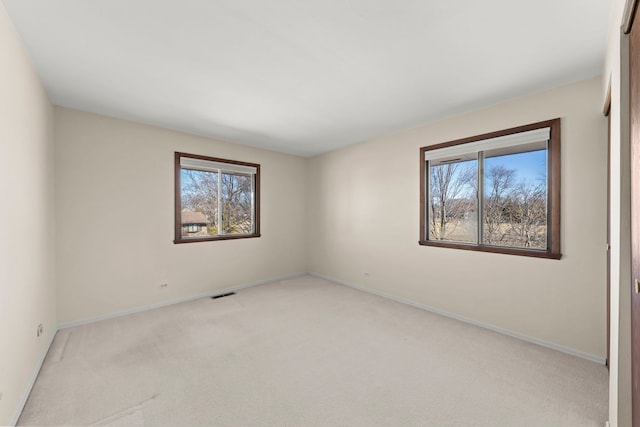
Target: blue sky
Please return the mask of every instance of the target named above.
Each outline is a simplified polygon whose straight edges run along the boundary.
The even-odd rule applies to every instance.
[[[524,181],[533,185],[543,183],[546,185],[547,167],[547,150],[532,151],[485,158],[485,180],[488,172],[492,167],[498,166],[502,166],[508,169],[515,170],[515,178],[511,185],[515,186]],[[475,192],[475,187],[467,184],[463,186],[460,192],[454,197],[467,197]],[[462,167],[457,173],[462,173],[465,167],[471,167],[477,171],[477,160],[468,160],[460,163]]]
[[[528,152],[501,156],[488,158],[485,158],[485,170],[497,165],[501,165],[507,168],[516,170],[516,181],[519,182],[524,179],[528,181],[532,181],[536,182],[541,179],[544,180],[546,177],[547,161],[546,157],[547,153],[546,150],[540,150]]]

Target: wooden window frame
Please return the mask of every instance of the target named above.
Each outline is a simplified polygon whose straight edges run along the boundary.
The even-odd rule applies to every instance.
[[[180,152],[174,152],[174,203],[174,244],[191,243],[209,241],[232,240],[261,237],[260,228],[260,166],[259,164],[192,154]],[[254,177],[254,232],[245,234],[224,235],[189,238],[182,237],[182,219],[181,174],[182,169],[180,159],[185,157],[189,158],[235,165],[245,166],[257,168]]]
[[[420,245],[456,249],[552,259],[558,259],[562,258],[561,249],[561,150],[561,119],[557,118],[552,120],[544,121],[446,142],[420,148]],[[428,200],[427,171],[425,157],[425,152],[442,148],[470,143],[477,141],[529,131],[546,127],[550,127],[550,138],[548,143],[547,182],[547,242],[547,250],[495,246],[478,243],[464,243],[447,241],[429,240],[428,213]]]

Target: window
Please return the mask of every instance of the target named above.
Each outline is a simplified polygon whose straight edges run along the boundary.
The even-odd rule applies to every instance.
[[[420,148],[421,182],[421,218],[419,243],[423,245],[559,259],[560,254],[560,119],[553,120]]]
[[[260,165],[176,152],[175,157],[175,243],[180,243],[244,238],[260,236],[259,223],[259,191]]]
[[[183,226],[186,228],[186,232],[189,233],[195,233],[199,232],[204,225],[194,224],[184,224],[183,222]]]

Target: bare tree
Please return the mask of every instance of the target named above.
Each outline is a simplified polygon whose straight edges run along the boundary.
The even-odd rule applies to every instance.
[[[222,214],[223,220],[222,229],[225,234],[238,233],[250,233],[252,230],[252,208],[251,204],[252,200],[251,194],[252,186],[252,177],[248,175],[240,175],[223,173],[221,185],[222,193]]]
[[[544,182],[535,182],[531,180],[523,180],[515,183],[516,171],[497,164],[487,172],[484,192],[483,219],[484,242],[488,244],[496,244],[515,247],[546,248],[546,186]]]
[[[217,230],[218,222],[218,174],[214,172],[191,170],[183,170],[182,191],[182,209],[187,208],[204,214],[209,221],[210,226]]]
[[[515,170],[507,168],[501,165],[497,165],[490,168],[485,175],[486,177],[484,190],[483,221],[484,242],[488,244],[499,244],[503,243],[507,235],[506,230],[502,225],[505,221],[505,208],[508,204],[511,196],[515,174]]]
[[[546,227],[547,219],[547,196],[546,185],[543,183],[536,184],[531,182],[521,181],[514,189],[509,210],[509,230],[512,242],[510,245],[531,248],[546,248],[547,244],[547,231]]]
[[[547,196],[546,184],[544,180],[524,179],[516,183],[517,171],[500,164],[489,167],[484,176],[482,217],[483,229],[483,243],[513,247],[546,248]],[[465,233],[455,230],[461,224],[467,224],[472,218],[467,218],[476,212],[476,199],[478,182],[475,164],[468,162],[453,162],[430,167],[430,238],[442,240],[456,240]]]
[[[469,162],[453,162],[430,167],[430,205],[431,237],[440,240],[446,239],[453,233],[460,222],[469,212],[475,210],[477,192],[476,188],[477,174],[475,163]]]
[[[250,175],[235,174],[222,172],[223,173],[193,170],[186,170],[182,184],[182,208],[188,208],[206,215],[209,221],[210,234],[223,234],[248,233],[252,231],[252,189],[253,181]],[[218,194],[219,185],[220,183],[220,194]]]

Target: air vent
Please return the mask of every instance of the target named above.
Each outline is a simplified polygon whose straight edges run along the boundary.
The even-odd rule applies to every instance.
[[[235,295],[235,292],[228,292],[230,293],[219,294],[221,295],[212,296],[211,299],[216,299],[229,296]]]

